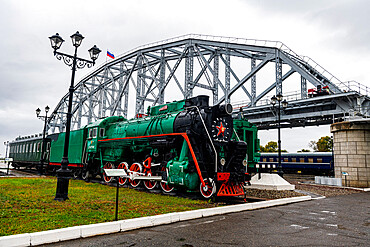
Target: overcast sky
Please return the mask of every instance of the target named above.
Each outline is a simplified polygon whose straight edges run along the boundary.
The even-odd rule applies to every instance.
[[[354,80],[369,86],[370,45],[370,1],[362,0],[264,0],[230,0],[226,1],[214,0],[197,1],[151,0],[119,1],[110,0],[100,1],[92,0],[88,1],[66,0],[62,1],[40,0],[0,0],[0,49],[1,53],[0,60],[0,157],[5,153],[3,142],[12,140],[19,135],[31,135],[42,131],[43,123],[36,118],[35,111],[39,106],[42,110],[48,104],[52,110],[69,89],[71,71],[63,62],[56,60],[53,56],[48,37],[58,32],[66,41],[61,50],[67,53],[73,52],[69,36],[78,31],[86,37],[79,49],[79,56],[88,58],[87,50],[95,44],[105,53],[107,49],[118,55],[138,46],[186,34],[201,34],[281,41],[298,54],[309,56],[342,81]],[[308,148],[308,142],[330,134],[329,126],[282,130],[282,147],[293,153],[302,148]],[[270,140],[276,140],[276,131],[261,131],[260,136],[263,146]],[[77,71],[76,82],[88,73],[91,69]],[[101,54],[96,64],[106,62],[105,54]]]

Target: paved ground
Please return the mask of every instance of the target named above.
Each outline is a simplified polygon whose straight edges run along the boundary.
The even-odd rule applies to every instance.
[[[212,217],[149,228],[122,233],[77,240],[54,244],[47,246],[159,246],[179,246],[183,247],[200,246],[318,246],[369,246],[370,240],[370,192],[354,194],[304,202],[289,205]]]

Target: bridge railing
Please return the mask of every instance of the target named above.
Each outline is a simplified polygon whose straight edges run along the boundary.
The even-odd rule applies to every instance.
[[[292,91],[284,93],[284,99],[288,101],[292,101],[302,99],[301,94],[302,93],[298,90],[296,91]],[[272,93],[271,95],[267,95],[256,103],[256,106],[263,106],[271,104],[271,100],[270,99],[274,96]],[[231,103],[234,109],[239,109],[237,108],[248,106],[251,102],[247,100],[242,100],[244,101],[235,101]]]
[[[346,81],[348,82],[343,82],[343,88],[341,88],[342,90],[347,92],[350,91],[354,91],[358,92],[358,93],[363,95],[370,96],[370,87],[368,87],[356,81]]]

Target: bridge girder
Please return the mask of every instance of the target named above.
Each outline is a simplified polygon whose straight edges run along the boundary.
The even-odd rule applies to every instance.
[[[128,118],[129,105],[135,99],[135,114],[144,113],[146,106],[161,104],[170,96],[176,95],[176,100],[192,97],[195,91],[199,89],[207,92],[212,98],[214,104],[220,104],[224,102],[230,102],[232,97],[237,93],[246,101],[246,106],[255,106],[275,88],[277,92],[281,92],[284,81],[294,73],[300,73],[302,80],[296,83],[305,91],[308,87],[303,82],[308,82],[315,86],[320,85],[328,85],[332,93],[342,93],[340,87],[343,83],[329,73],[311,59],[299,56],[281,42],[219,37],[213,36],[187,35],[139,47],[124,54],[109,62],[102,65],[78,82],[75,87],[75,94],[72,108],[73,113],[72,128],[77,129],[88,123],[103,117],[115,115],[121,115]],[[48,125],[51,132],[64,132],[67,110],[68,94],[66,94],[55,108]],[[268,63],[275,63],[275,82],[257,94],[256,86],[263,87],[262,83],[258,83],[257,77]],[[306,92],[301,92],[302,99],[308,96]],[[283,66],[290,68],[287,72],[283,72]],[[246,83],[252,83],[249,88]]]

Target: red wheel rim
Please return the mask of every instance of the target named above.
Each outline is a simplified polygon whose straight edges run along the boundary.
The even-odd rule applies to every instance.
[[[103,178],[106,183],[108,183],[112,181],[112,177],[107,176],[103,170]],[[103,169],[112,169],[113,167],[113,165],[109,162],[108,162],[104,165]]]
[[[165,192],[167,193],[171,192],[174,188],[173,186],[169,185],[167,181],[161,181],[160,184],[161,189]],[[164,172],[162,171],[166,171],[167,173],[166,168],[167,167],[162,167],[161,171]],[[167,174],[167,180],[168,178],[168,172]]]
[[[163,191],[167,193],[171,192],[174,188],[174,187],[170,185],[166,182],[161,182],[160,185]]]
[[[125,162],[123,162],[119,164],[118,169],[124,169],[126,172],[127,174],[128,164]],[[128,179],[126,178],[128,177],[120,177],[119,180],[119,185],[124,185],[126,184]]]
[[[130,167],[130,171],[132,172],[136,172],[140,173],[142,170],[141,165],[137,163],[133,163]],[[139,186],[139,185],[141,181],[139,180],[133,180],[129,179],[129,183],[130,183],[132,187],[136,187]]]
[[[214,194],[216,190],[215,183],[214,184],[213,180],[204,179],[205,185],[206,186],[202,186],[202,184],[200,184],[200,192],[204,198],[209,198]]]
[[[149,190],[153,189],[157,184],[157,181],[153,181],[147,180],[144,182],[145,187]],[[152,175],[151,171],[147,171],[146,174],[146,176],[150,176]]]

